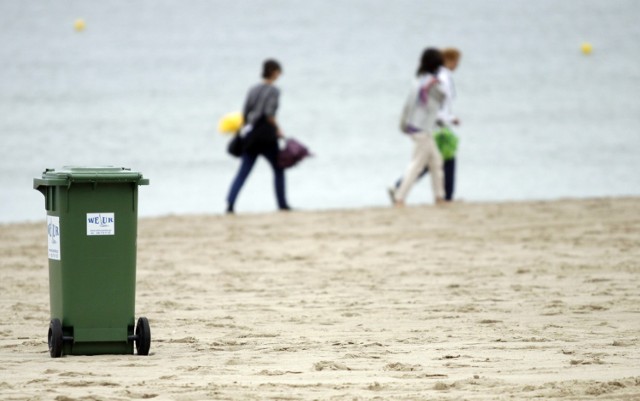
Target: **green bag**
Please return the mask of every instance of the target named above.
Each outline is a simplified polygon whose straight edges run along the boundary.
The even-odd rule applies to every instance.
[[[458,137],[446,126],[437,131],[434,138],[439,149],[442,155],[444,160],[449,160],[454,158],[455,156],[458,144]]]

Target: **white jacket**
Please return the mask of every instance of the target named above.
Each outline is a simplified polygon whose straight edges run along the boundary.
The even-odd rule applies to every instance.
[[[452,104],[455,97],[455,88],[454,84],[451,70],[443,66],[439,69],[438,74],[438,78],[441,83],[442,88],[446,96],[439,114],[438,118],[447,125],[452,125],[452,121],[457,118],[453,113],[453,109]]]
[[[425,74],[417,77],[406,101],[403,109],[400,126],[401,130],[406,133],[424,132],[431,133],[436,131],[440,111],[446,98],[446,93],[437,77],[431,74]]]

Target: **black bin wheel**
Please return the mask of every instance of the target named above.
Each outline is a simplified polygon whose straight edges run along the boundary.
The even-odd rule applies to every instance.
[[[137,322],[135,331],[136,337],[135,344],[138,355],[148,355],[150,347],[151,339],[151,333],[150,328],[147,317],[140,317]]]
[[[50,321],[48,333],[48,344],[50,356],[53,358],[57,358],[62,356],[63,350],[63,334],[62,325],[59,319],[55,318]]]

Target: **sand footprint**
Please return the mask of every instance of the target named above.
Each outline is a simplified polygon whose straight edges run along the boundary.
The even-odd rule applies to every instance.
[[[313,370],[319,371],[328,370],[345,370],[349,371],[352,369],[347,366],[341,363],[336,362],[332,361],[322,361],[315,363],[313,366]]]
[[[421,365],[418,364],[414,365],[409,364],[405,364],[398,362],[394,363],[391,363],[387,364],[384,368],[385,371],[399,371],[403,372],[412,371],[417,371],[422,369]]]

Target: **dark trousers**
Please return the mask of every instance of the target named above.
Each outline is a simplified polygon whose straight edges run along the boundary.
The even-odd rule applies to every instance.
[[[444,161],[443,170],[444,168],[444,180],[445,200],[449,201],[453,200],[454,187],[455,181],[455,158]]]
[[[286,200],[285,193],[285,182],[284,169],[280,168],[277,163],[278,148],[277,143],[256,153],[252,152],[244,152],[241,158],[241,163],[237,174],[232,183],[227,199],[228,209],[226,211],[233,212],[235,203],[241,189],[250,174],[255,163],[259,155],[264,156],[271,166],[274,173],[274,185],[276,197],[279,209],[286,209],[289,207]]]
[[[443,165],[444,181],[445,199],[449,201],[453,200],[453,196],[455,183],[455,157],[449,160],[445,160]],[[428,173],[428,167],[425,167],[423,171],[419,174],[418,180]],[[401,184],[402,177],[396,181],[396,190]]]

